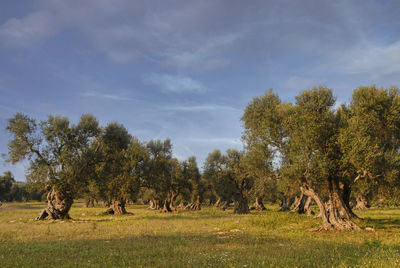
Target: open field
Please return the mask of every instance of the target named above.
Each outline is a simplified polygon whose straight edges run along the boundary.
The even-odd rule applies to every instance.
[[[186,212],[163,214],[145,209],[145,206],[128,206],[128,210],[135,215],[117,216],[103,216],[97,215],[104,209],[99,207],[91,209],[83,208],[81,203],[75,203],[70,214],[74,220],[64,221],[33,221],[45,203],[5,203],[0,210],[0,267],[31,266],[101,266],[172,267],[256,267],[260,266],[303,267],[345,267],[349,266],[362,267],[390,267],[400,266],[400,209],[374,209],[364,212],[357,212],[365,221],[358,223],[364,227],[374,227],[376,232],[315,233],[306,231],[320,224],[320,220],[290,213],[276,212],[277,207],[271,206],[264,212],[255,212],[248,215],[233,215],[231,210],[223,211],[212,208],[205,208],[199,212]]]

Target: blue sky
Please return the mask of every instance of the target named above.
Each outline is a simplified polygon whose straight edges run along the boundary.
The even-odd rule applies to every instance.
[[[10,136],[5,130],[7,119],[17,112],[22,112],[38,119],[45,119],[49,114],[67,116],[75,123],[83,113],[93,113],[103,125],[116,120],[125,125],[132,134],[143,140],[172,138],[174,153],[180,160],[195,154],[201,166],[208,153],[215,149],[242,148],[241,141],[242,126],[240,119],[244,108],[254,96],[261,96],[271,87],[286,101],[292,101],[300,91],[320,85],[331,87],[340,103],[349,102],[352,90],[361,85],[400,86],[400,1],[329,1],[317,0],[290,1],[280,0],[246,1],[224,0],[201,1],[65,0],[1,0],[0,8],[0,153],[6,153]],[[0,173],[10,169],[18,180],[24,180],[24,163],[15,166],[5,163],[3,157],[0,161]]]

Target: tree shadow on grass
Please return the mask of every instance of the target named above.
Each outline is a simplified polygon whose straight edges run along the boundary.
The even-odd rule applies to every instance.
[[[4,267],[19,266],[86,266],[90,265],[101,266],[164,267],[224,267],[228,266],[241,267],[271,267],[318,267],[380,265],[395,263],[395,260],[400,258],[399,248],[385,246],[380,243],[351,243],[344,241],[322,241],[318,239],[311,239],[305,240],[301,237],[290,238],[290,237],[265,236],[231,232],[227,230],[223,232],[210,232],[199,234],[192,234],[176,233],[157,235],[131,235],[118,238],[98,239],[64,240],[22,243],[6,243],[0,244],[0,250]]]
[[[371,225],[377,230],[400,229],[400,219],[396,219],[390,218],[380,219],[365,217],[363,220],[362,224],[367,226]]]

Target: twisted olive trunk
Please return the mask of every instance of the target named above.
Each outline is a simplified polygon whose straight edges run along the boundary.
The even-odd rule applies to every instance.
[[[184,209],[187,210],[201,210],[201,206],[202,200],[200,196],[201,195],[197,195],[195,201],[194,201],[190,203],[187,206],[186,205]]]
[[[250,213],[249,207],[248,205],[248,201],[246,197],[244,197],[242,193],[238,193],[235,195],[234,206],[234,213],[237,214],[246,214]]]
[[[302,188],[302,191],[307,195],[313,198],[317,204],[320,210],[320,214],[322,219],[322,226],[316,229],[317,231],[322,230],[336,230],[340,231],[347,230],[361,230],[359,226],[352,221],[351,216],[348,211],[341,196],[339,191],[338,182],[332,179],[327,179],[327,184],[329,192],[329,198],[328,202],[324,203],[315,191],[305,184]]]
[[[73,203],[73,198],[68,194],[60,190],[55,190],[57,189],[52,188],[47,195],[47,206],[39,215],[35,220],[43,220],[47,218],[55,220],[58,219],[70,219],[69,211]]]
[[[112,202],[111,206],[103,213],[108,214],[119,215],[128,214],[125,207],[126,206],[126,202],[124,199],[120,198],[121,199],[116,199]],[[130,212],[129,214],[131,214]]]
[[[266,209],[262,201],[262,198],[260,197],[256,197],[255,203],[248,209],[253,210],[258,210],[263,211],[261,210],[266,210]]]
[[[302,190],[300,196],[296,197],[294,203],[294,205],[291,211],[292,212],[300,214],[306,214],[309,216],[313,214],[313,213],[310,208],[311,203],[312,199],[310,196],[305,195],[303,191]]]

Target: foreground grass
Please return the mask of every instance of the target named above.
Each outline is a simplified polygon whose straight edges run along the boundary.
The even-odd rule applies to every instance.
[[[44,221],[38,222],[33,220],[44,205],[43,203],[13,203],[4,205],[0,210],[0,267],[31,266],[100,266],[173,267],[257,267],[261,266],[300,267],[379,267],[400,266],[400,209],[372,209],[358,214],[366,220],[360,223],[361,227],[375,227],[375,232],[312,233],[306,231],[320,224],[320,220],[290,213],[276,212],[277,207],[268,207],[268,211],[253,213],[249,215],[234,215],[229,210],[224,212],[213,208],[206,208],[199,212],[184,212],[164,215],[154,211],[146,210],[144,206],[131,206],[127,209],[135,214],[124,216],[99,216],[103,208],[85,209],[80,203],[76,203],[70,213],[74,220],[64,221]]]

